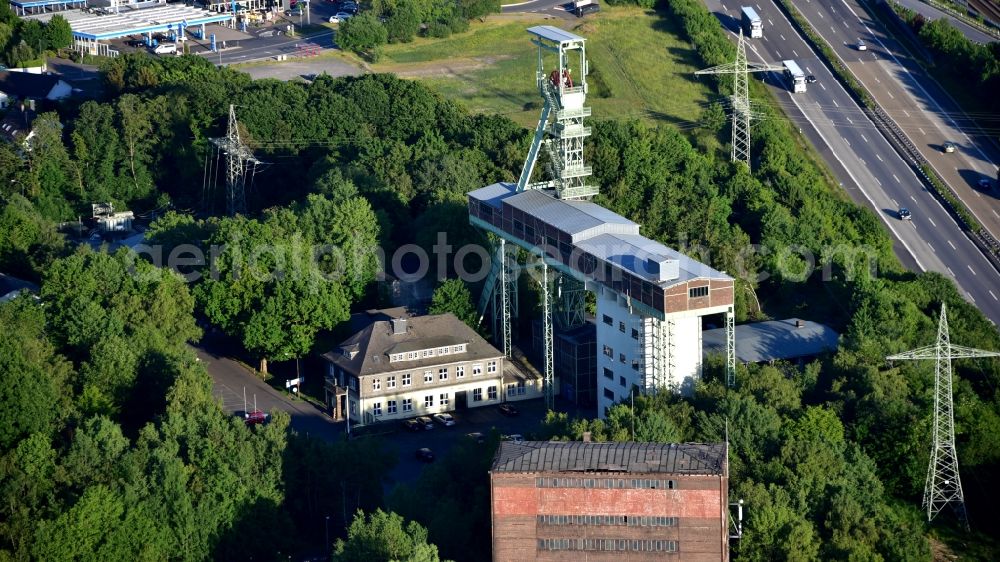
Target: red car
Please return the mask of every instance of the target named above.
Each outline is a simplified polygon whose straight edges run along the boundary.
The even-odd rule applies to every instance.
[[[259,410],[256,410],[245,413],[245,422],[247,426],[262,424],[266,422],[268,418],[268,414]]]

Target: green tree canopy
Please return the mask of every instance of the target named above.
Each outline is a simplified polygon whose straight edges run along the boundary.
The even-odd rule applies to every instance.
[[[385,512],[379,509],[367,516],[360,509],[348,529],[347,540],[338,540],[333,547],[333,561],[338,562],[351,562],[361,560],[403,562],[439,562],[436,546],[427,543],[427,530],[416,522],[411,521],[405,525],[402,517],[392,512]]]
[[[442,282],[434,291],[429,311],[430,314],[438,314],[451,313],[474,330],[478,329],[479,316],[472,301],[471,293],[463,281],[459,279],[450,279]]]

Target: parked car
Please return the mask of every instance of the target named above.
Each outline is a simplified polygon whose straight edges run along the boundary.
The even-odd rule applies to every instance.
[[[508,403],[504,403],[498,406],[499,412],[504,415],[510,417],[518,415],[518,410],[512,404]]]
[[[407,419],[402,422],[403,427],[408,430],[412,432],[418,432],[423,430],[424,428],[422,423],[415,419]]]
[[[288,10],[284,13],[288,17],[297,17],[302,16],[304,12],[301,8],[293,8],[295,9]]]
[[[950,142],[945,142],[943,146],[943,152],[948,153],[954,153],[956,150],[956,146],[954,143]]]
[[[422,425],[425,430],[431,430],[435,428],[433,421],[430,417],[425,416],[421,416],[415,419]]]
[[[525,440],[521,434],[512,434],[510,435],[504,435],[502,438],[503,440],[508,441],[515,443],[521,443]]]
[[[177,54],[177,48],[176,44],[172,43],[163,43],[156,46],[153,51],[154,53],[159,55],[170,54]]]
[[[345,12],[354,15],[356,15],[359,10],[359,7],[357,3],[348,1],[349,2],[341,2],[338,6],[338,12]]]
[[[431,449],[427,448],[419,448],[415,453],[415,457],[419,460],[426,462],[433,462],[435,458],[434,454]]]
[[[337,13],[329,18],[329,23],[341,23],[349,19],[354,15],[350,13],[341,11]]]
[[[255,411],[246,412],[244,416],[245,420],[244,419],[246,426],[257,425],[262,424],[266,422],[269,417],[267,413],[260,410],[253,410]]]
[[[817,79],[815,75],[808,75],[806,78],[806,82],[809,83],[816,83],[817,81]]]
[[[438,413],[433,416],[433,419],[442,425],[448,427],[455,426],[455,421],[454,417],[447,413]]]
[[[856,47],[858,51],[867,51],[867,46],[865,42],[861,39],[860,38],[857,42]]]
[[[479,432],[472,432],[467,434],[469,438],[480,444],[485,443],[485,437],[483,433]]]
[[[898,216],[900,220],[912,220],[911,212],[905,207],[900,207],[898,211]]]

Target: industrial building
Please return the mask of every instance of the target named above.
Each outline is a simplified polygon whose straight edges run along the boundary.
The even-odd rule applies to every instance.
[[[501,442],[490,471],[493,560],[500,562],[589,560],[642,561],[651,560],[728,561],[728,461],[726,444],[674,444],[619,442],[614,443],[539,441],[518,442]]]
[[[587,182],[592,170],[583,161],[583,141],[591,132],[582,122],[591,112],[584,104],[587,94],[585,39],[552,26],[538,26],[527,29],[539,51],[536,81],[545,102],[529,154],[517,183],[496,183],[468,193],[470,224],[495,235],[499,241],[480,303],[482,314],[490,313],[494,331],[506,354],[511,350],[511,318],[517,315],[517,280],[524,269],[541,285],[543,362],[547,401],[551,406],[558,384],[555,369],[555,327],[567,331],[584,324],[585,292],[596,294],[596,381],[598,414],[603,416],[607,407],[628,396],[634,386],[645,392],[689,391],[702,374],[702,323],[705,316],[721,314],[725,321],[727,380],[732,383],[735,362],[733,332],[734,278],[641,235],[640,225],[588,200],[598,189]],[[550,180],[532,182],[533,172],[543,148],[548,157],[547,167]],[[525,249],[531,257],[527,263],[519,263],[513,248]]]
[[[360,328],[334,350],[323,355],[328,364],[325,388],[326,402],[335,419],[349,419],[351,424],[358,426],[468,408],[500,404],[504,399],[504,370],[509,370],[504,355],[452,314],[409,317],[402,309],[374,310],[352,317],[352,323]],[[541,388],[538,384],[529,397],[540,397]]]

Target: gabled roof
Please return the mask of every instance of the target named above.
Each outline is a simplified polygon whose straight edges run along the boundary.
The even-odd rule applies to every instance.
[[[0,92],[22,99],[45,99],[61,79],[57,76],[51,75],[35,74],[24,72],[0,71]]]
[[[356,376],[364,376],[409,369],[418,370],[427,367],[451,363],[500,358],[504,355],[451,313],[405,318],[406,328],[404,333],[394,333],[392,319],[383,311],[368,311],[368,322],[361,329],[341,343],[338,349],[325,353],[323,357]],[[466,344],[466,352],[409,360],[390,362],[388,354],[458,345]],[[345,354],[345,350],[352,352]]]
[[[726,473],[726,445],[722,443],[689,443],[677,444],[622,442],[599,442],[527,441],[520,443],[502,441],[491,468],[491,472],[531,473],[538,472],[591,473],[605,473],[609,472],[628,473],[698,474],[722,475]]]

